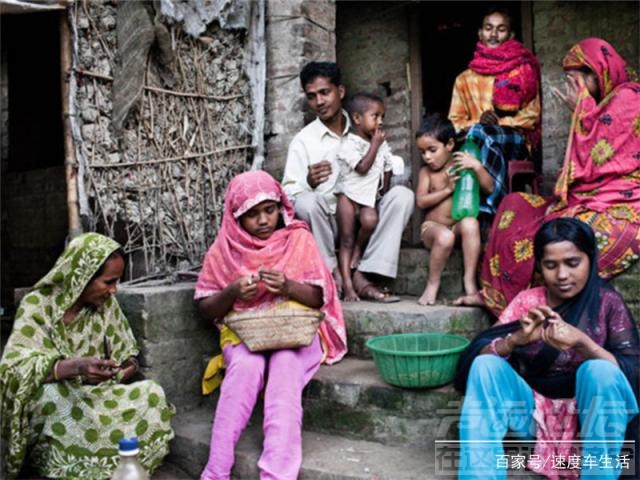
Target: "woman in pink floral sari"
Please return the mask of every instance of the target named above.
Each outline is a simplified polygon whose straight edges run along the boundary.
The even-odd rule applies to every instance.
[[[640,85],[635,74],[609,43],[597,38],[587,38],[571,48],[562,63],[567,76],[566,95],[557,92],[573,112],[571,129],[564,165],[556,184],[552,199],[523,193],[515,193],[505,197],[495,217],[481,269],[481,299],[476,299],[498,316],[519,292],[536,283],[534,277],[533,238],[540,225],[545,221],[559,217],[578,218],[592,227],[596,234],[599,252],[598,272],[602,278],[608,279],[624,271],[637,260],[640,253],[640,109]],[[469,298],[466,304],[474,304]]]
[[[209,460],[201,475],[201,480],[227,480],[231,478],[235,446],[250,417],[260,393],[264,388],[263,451],[258,463],[261,479],[297,480],[302,458],[302,390],[323,362],[331,364],[340,360],[346,353],[346,331],[335,283],[319,252],[312,235],[305,223],[294,219],[294,209],[278,182],[265,171],[252,171],[235,176],[228,185],[221,228],[215,241],[207,253],[196,285],[195,296],[200,312],[220,328],[220,341],[226,370],[213,422]],[[224,323],[224,319],[235,312],[260,312],[278,308],[319,309],[325,316],[310,346],[253,353]],[[216,363],[216,358],[210,363],[211,375],[205,374],[205,381],[215,375]]]

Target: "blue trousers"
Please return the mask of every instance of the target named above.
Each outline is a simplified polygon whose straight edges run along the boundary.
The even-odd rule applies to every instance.
[[[533,421],[535,406],[533,391],[507,361],[495,355],[486,354],[477,356],[471,367],[460,419],[460,453],[459,478],[470,479],[507,479],[504,449],[502,441],[509,429],[518,440],[534,440],[536,426]],[[638,413],[638,405],[632,388],[619,367],[606,360],[587,360],[578,368],[576,380],[576,400],[583,443],[581,478],[616,479],[622,470],[614,468],[600,468],[602,464],[593,465],[588,469],[584,457],[588,455],[600,460],[602,454],[611,459],[611,465],[616,466],[616,460],[621,451],[628,422]],[[629,473],[634,463],[632,459],[624,473]],[[640,472],[635,473],[640,478]]]

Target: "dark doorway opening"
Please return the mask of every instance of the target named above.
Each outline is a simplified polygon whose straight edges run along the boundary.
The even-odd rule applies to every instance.
[[[62,12],[48,13],[0,14],[0,26],[2,103],[1,222],[1,306],[5,317],[11,317],[14,309],[14,290],[32,285],[50,269],[63,248],[67,231],[66,186],[64,171],[64,156],[60,77],[60,47],[59,24]]]
[[[422,56],[422,81],[424,113],[440,113],[447,116],[454,82],[457,75],[467,68],[472,57],[478,38],[477,32],[481,24],[483,16],[490,7],[497,6],[508,10],[512,17],[513,27],[517,39],[521,39],[521,1],[505,1],[500,3],[460,1],[454,2],[421,2],[419,7],[420,23],[420,40]]]

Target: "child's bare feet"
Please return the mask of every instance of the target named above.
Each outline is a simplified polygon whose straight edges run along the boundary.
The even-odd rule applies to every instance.
[[[361,257],[361,250],[359,246],[355,245],[353,249],[352,255],[351,257],[350,268],[353,270],[357,269],[359,265]]]
[[[439,287],[439,285],[432,286],[434,285],[427,284],[427,285],[422,295],[418,300],[418,304],[425,306],[430,306],[434,305],[436,300]]]
[[[344,301],[347,302],[356,302],[360,300],[359,296],[356,293],[353,287],[351,287],[345,286],[344,291]]]
[[[342,276],[338,267],[337,267],[332,271],[332,275],[333,277],[335,282],[338,295],[340,299],[343,299],[343,291],[344,289]]]
[[[452,305],[459,306],[484,306],[484,303],[482,295],[480,291],[477,292],[461,296],[452,302]]]

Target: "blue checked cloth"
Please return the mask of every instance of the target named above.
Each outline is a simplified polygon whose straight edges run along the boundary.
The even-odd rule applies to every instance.
[[[494,216],[503,197],[508,193],[506,180],[508,161],[529,159],[529,152],[526,146],[524,138],[512,128],[495,125],[475,124],[468,131],[467,138],[472,138],[481,149],[481,163],[494,180],[494,190],[488,197],[481,192],[480,211]]]

